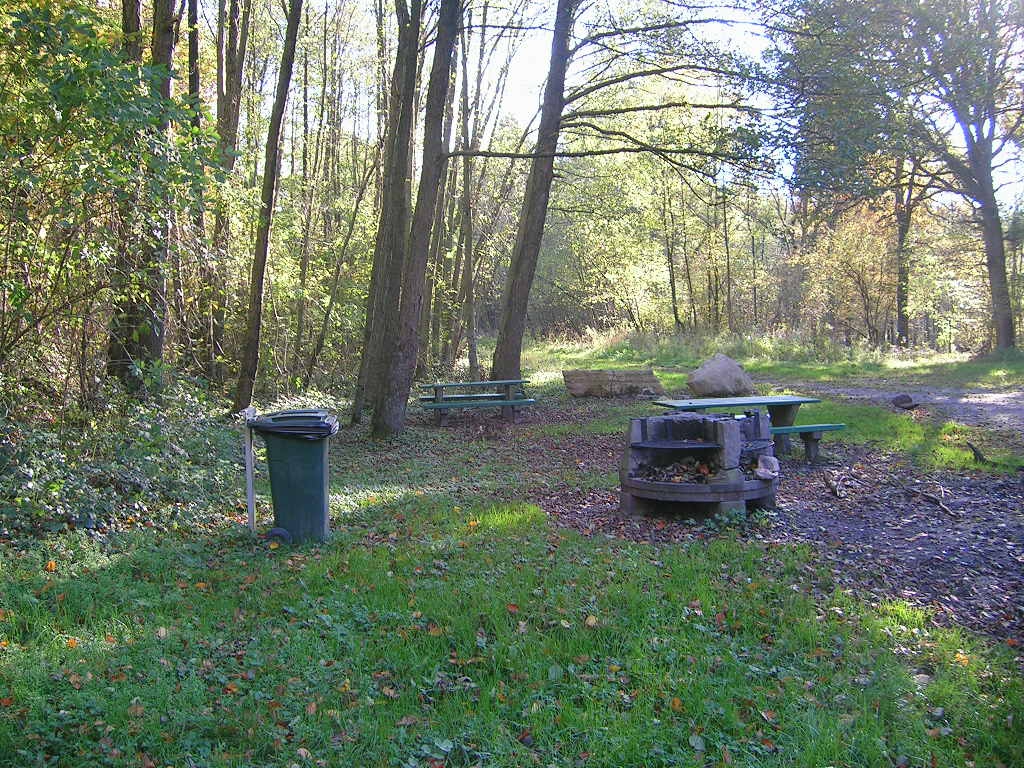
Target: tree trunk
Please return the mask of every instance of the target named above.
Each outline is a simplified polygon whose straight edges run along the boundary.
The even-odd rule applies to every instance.
[[[179,316],[178,321],[191,357],[191,364],[206,374],[205,357],[201,352],[211,332],[210,318],[212,317],[211,290],[217,278],[209,257],[206,238],[205,195],[203,174],[197,174],[192,187],[192,197],[190,201],[193,248],[198,257],[200,281],[194,307],[191,301],[187,304],[189,317]],[[201,127],[202,96],[200,92],[200,73],[198,11],[198,0],[188,0],[188,84],[189,104],[192,111],[190,122],[198,144]]]
[[[290,0],[286,33],[266,143],[260,214],[257,225],[255,249],[251,274],[245,343],[233,409],[239,411],[250,406],[258,368],[262,316],[263,290],[276,186],[280,163],[279,146],[293,65],[303,0]]]
[[[993,194],[979,205],[979,215],[981,220],[991,298],[993,322],[997,349],[1012,349],[1016,347],[1015,329],[1007,279],[1005,249],[1002,224],[997,202]]]
[[[439,185],[447,164],[447,150],[443,142],[443,128],[454,46],[458,28],[461,0],[442,0],[439,12],[433,60],[428,85],[423,126],[423,155],[418,189],[402,283],[398,315],[394,333],[385,335],[386,346],[381,381],[382,396],[374,412],[373,431],[375,436],[387,436],[401,431],[404,427],[405,412],[418,352],[418,327],[422,304],[431,233]]]
[[[400,296],[393,288],[397,279],[399,291],[402,270],[404,265],[409,212],[408,177],[410,146],[412,135],[412,118],[422,6],[419,0],[414,0],[409,8],[403,0],[397,0],[395,7],[399,25],[399,36],[391,87],[387,130],[385,138],[380,213],[367,301],[363,346],[357,383],[353,397],[351,420],[353,424],[361,422],[368,393],[372,395],[376,407],[380,397],[380,375],[389,314],[394,315]]]
[[[676,232],[674,212],[671,208],[671,203],[667,195],[667,190],[663,188],[661,196],[661,213],[666,263],[668,272],[674,330],[678,335],[683,329],[683,323],[680,317],[674,259],[675,236]]]
[[[452,174],[449,172],[442,175],[436,202],[430,247],[428,259],[430,264],[425,292],[425,301],[420,319],[420,332],[419,351],[415,376],[418,378],[425,375],[429,363],[436,360],[436,348],[431,345],[431,333],[439,299],[442,258],[441,248],[446,232],[447,221],[446,212],[452,196],[450,186]],[[452,79],[448,87],[448,100],[446,105],[443,144],[446,148],[450,145],[454,114],[454,81],[457,67],[453,66],[451,75]]]
[[[171,200],[165,198],[155,201],[155,210],[142,212],[151,217],[151,231],[137,243],[138,261],[129,257],[128,289],[115,307],[111,322],[110,342],[108,346],[108,371],[119,377],[130,390],[138,391],[148,384],[159,386],[159,366],[163,359],[164,327],[166,316],[166,268],[169,250]],[[160,96],[169,102],[172,91],[171,74],[179,17],[175,15],[173,0],[155,0],[153,7],[153,24],[151,40],[151,63],[165,70],[156,87]],[[142,31],[136,25],[139,18],[138,3],[132,2],[131,7],[122,9],[122,21],[130,25],[126,30],[126,54],[139,51],[129,40],[138,38]],[[158,131],[163,140],[169,141],[170,122],[169,111],[164,107],[159,120]],[[147,382],[145,378],[147,366],[151,369],[149,375],[156,378]],[[136,274],[141,281],[138,286],[131,285]]]
[[[301,363],[302,347],[305,336],[308,278],[310,263],[310,242],[312,226],[312,193],[309,172],[308,139],[309,133],[309,49],[303,48],[302,85],[302,120],[303,132],[301,162],[302,196],[303,208],[303,228],[300,258],[299,291],[296,300],[296,322],[291,363],[289,367],[290,379],[297,379]],[[307,4],[304,10],[304,34],[309,35],[309,13]]]
[[[734,315],[732,291],[732,264],[729,234],[728,200],[726,187],[723,183],[722,190],[722,214],[723,238],[725,261],[725,293],[727,330],[731,333],[735,333]]]
[[[570,57],[569,45],[575,13],[580,0],[558,0],[547,82],[545,86],[536,148],[525,190],[523,204],[502,301],[502,308],[492,366],[491,377],[498,380],[520,378],[522,347],[529,298],[540,250],[553,174],[554,155],[557,145],[564,102],[565,77]]]

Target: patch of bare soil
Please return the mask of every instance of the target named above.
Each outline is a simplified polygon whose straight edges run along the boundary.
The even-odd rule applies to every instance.
[[[797,458],[784,458],[777,511],[768,517],[767,525],[741,531],[742,536],[772,544],[802,543],[814,546],[836,584],[870,600],[900,599],[933,609],[936,623],[955,622],[1016,644],[1024,642],[1024,485],[1020,477],[976,473],[922,472],[897,456],[847,449],[833,442],[829,463],[811,466]],[[558,524],[588,535],[605,535],[654,544],[688,543],[719,535],[714,527],[680,516],[625,517],[619,513],[617,491],[547,486],[530,494]],[[615,471],[623,440],[614,436],[575,435],[564,439],[542,439],[531,453],[534,472],[557,477],[566,465],[603,472]]]
[[[831,576],[831,583],[871,601],[898,599],[933,610],[936,624],[954,622],[1007,641],[1011,646],[1024,648],[1024,473],[1000,476],[975,472],[923,471],[901,456],[884,454],[870,447],[850,447],[828,439],[825,463],[807,465],[798,446],[795,457],[783,457],[778,505],[765,524],[742,529],[738,535],[770,545],[800,543],[814,547]],[[572,477],[598,477],[617,472],[623,448],[623,436],[586,434],[575,430],[565,436],[543,435],[520,439],[531,424],[581,424],[606,412],[608,401],[589,400],[529,412],[521,425],[509,425],[494,419],[466,420],[452,428],[455,435],[502,441],[518,436],[518,450],[527,453],[529,469],[509,494],[538,503],[556,524],[590,535],[603,535],[651,544],[688,544],[721,535],[714,526],[679,515],[627,517],[619,513],[618,488],[585,488],[566,481]]]

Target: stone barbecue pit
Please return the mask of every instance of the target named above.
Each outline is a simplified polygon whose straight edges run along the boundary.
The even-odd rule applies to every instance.
[[[740,416],[728,414],[674,413],[655,417],[631,419],[620,471],[621,509],[624,514],[637,515],[652,512],[672,512],[695,516],[740,511],[746,508],[772,508],[778,484],[778,470],[768,416],[754,409]]]

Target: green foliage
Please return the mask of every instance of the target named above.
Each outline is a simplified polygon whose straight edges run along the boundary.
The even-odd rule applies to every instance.
[[[45,532],[82,529],[99,535],[142,526],[162,529],[191,524],[214,510],[220,517],[236,513],[228,499],[237,496],[238,434],[213,415],[213,405],[191,380],[175,380],[159,402],[135,403],[113,395],[101,406],[57,419],[52,414],[36,413],[30,422],[0,419],[0,538],[20,538]]]
[[[162,99],[155,86],[167,73],[150,66],[138,67],[121,59],[110,25],[94,10],[82,2],[40,3],[18,0],[0,11],[0,177],[0,370],[47,378],[49,365],[65,365],[68,358],[80,357],[79,382],[84,398],[93,390],[96,354],[102,347],[105,303],[137,290],[144,275],[119,275],[114,268],[118,253],[153,237],[155,219],[168,215],[163,206],[168,190],[175,189],[187,200],[194,177],[208,158],[209,136],[182,133],[179,142],[170,141],[160,127],[170,120],[185,123],[182,105]],[[55,336],[74,343],[55,346],[46,341]]]
[[[550,528],[535,506],[410,494],[396,501],[373,503],[357,519],[345,516],[335,542],[308,550],[273,549],[233,530],[198,538],[179,533],[128,537],[113,552],[74,536],[33,551],[3,553],[0,632],[0,764],[13,766],[71,754],[78,766],[198,763],[213,766],[288,765],[310,761],[377,766],[542,764],[690,766],[725,755],[736,766],[890,766],[900,754],[953,766],[1020,762],[1022,744],[1006,721],[1021,716],[1024,690],[1009,655],[961,632],[933,628],[926,613],[894,602],[874,610],[841,593],[820,595],[809,552],[720,541],[698,546],[661,548],[580,537]],[[911,676],[920,666],[931,670],[926,683]]]

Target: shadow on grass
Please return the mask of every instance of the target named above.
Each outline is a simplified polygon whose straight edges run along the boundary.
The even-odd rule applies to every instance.
[[[140,535],[122,541],[115,553],[85,541],[4,561],[0,661],[0,765],[62,762],[81,766],[201,763],[208,766],[285,766],[309,760],[372,766],[416,765],[432,759],[455,765],[573,764],[586,752],[586,765],[677,765],[728,754],[732,765],[892,765],[894,754],[945,765],[1020,763],[1023,748],[1005,718],[1022,716],[1021,682],[1007,656],[958,632],[931,628],[924,613],[893,604],[875,612],[846,595],[820,591],[819,577],[804,548],[775,548],[723,539],[687,549],[588,539],[552,529],[535,506],[411,491],[363,505],[325,546],[272,549],[238,530],[204,538]]]

